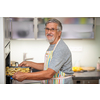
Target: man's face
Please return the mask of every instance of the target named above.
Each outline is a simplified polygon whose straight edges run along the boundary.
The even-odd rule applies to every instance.
[[[60,39],[61,31],[58,31],[57,28],[58,24],[56,23],[48,23],[46,26],[45,33],[47,40],[51,43],[49,44],[54,44],[58,41],[59,37]]]

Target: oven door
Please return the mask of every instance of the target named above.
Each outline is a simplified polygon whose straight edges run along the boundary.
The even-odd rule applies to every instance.
[[[42,82],[41,81],[33,80],[25,80],[21,82],[20,82],[16,80],[12,80],[12,84],[42,84]]]

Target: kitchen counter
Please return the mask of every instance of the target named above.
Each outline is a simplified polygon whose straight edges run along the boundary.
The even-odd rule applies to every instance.
[[[99,73],[96,69],[95,71],[82,72],[76,72],[74,73],[75,77],[74,75],[73,80],[99,80],[100,78],[100,71]]]

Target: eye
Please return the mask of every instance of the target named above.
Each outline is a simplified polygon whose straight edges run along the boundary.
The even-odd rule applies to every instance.
[[[54,31],[56,29],[53,28],[50,30]]]
[[[46,28],[44,29],[49,30],[49,28]]]

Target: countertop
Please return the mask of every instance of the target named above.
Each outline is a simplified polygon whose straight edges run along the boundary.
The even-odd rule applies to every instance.
[[[74,75],[73,80],[99,80],[100,78],[100,72],[98,72],[95,68],[95,71],[82,72],[76,72],[74,73],[75,77]]]

